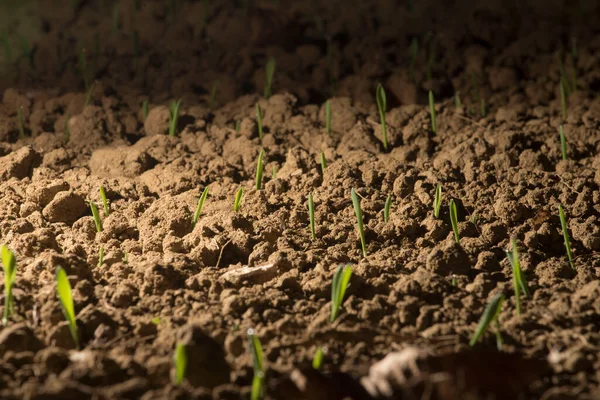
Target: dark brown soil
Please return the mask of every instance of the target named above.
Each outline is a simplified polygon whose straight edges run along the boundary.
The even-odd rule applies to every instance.
[[[121,1],[117,29],[113,30],[114,1],[7,1],[2,12],[11,53],[0,50],[2,100],[0,104],[0,240],[18,256],[14,318],[0,332],[0,399],[248,399],[253,371],[245,332],[255,329],[265,348],[267,399],[416,398],[459,399],[600,399],[600,8],[597,1],[444,1],[199,1]],[[498,319],[505,346],[499,353],[491,330],[473,350],[468,344],[488,300],[501,291],[508,297]],[[56,296],[55,270],[65,267],[73,287],[82,346],[76,351]],[[522,300],[523,314],[516,315],[511,269],[505,253],[512,237],[517,237],[523,270],[533,296]],[[353,264],[353,275],[339,320],[329,324],[331,279],[338,264]],[[389,152],[384,151],[374,94],[378,82],[387,89]],[[186,344],[189,363],[184,385],[174,385],[173,351],[178,340]],[[366,227],[367,257],[362,256],[350,191],[359,193]],[[575,259],[573,271],[567,260],[558,213],[559,202],[565,206]],[[102,206],[98,186],[106,188],[111,215],[102,215],[103,232],[97,233],[88,202]],[[577,80],[567,99],[567,116],[562,115],[559,87],[561,58],[567,75]],[[267,58],[273,56],[277,63],[272,98],[262,97]],[[176,138],[168,136],[170,102],[182,99]],[[457,201],[461,244],[455,244],[448,208],[449,199]],[[307,202],[309,191],[315,196],[317,240],[311,240]],[[256,161],[261,148],[265,150],[265,173],[261,190],[255,190]],[[322,374],[310,369],[312,357],[319,346],[328,347]],[[210,184],[209,195],[196,227],[191,222],[200,193]],[[436,95],[437,133],[432,132],[427,101],[429,89]],[[440,219],[432,216],[436,184],[444,186]],[[85,48],[86,80],[95,83],[87,105],[80,58]],[[415,37],[420,45],[411,79],[409,45]],[[255,104],[263,108],[264,138],[259,141]],[[331,100],[331,136],[325,132],[325,99]],[[568,159],[562,160],[558,129],[564,125]],[[241,210],[233,213],[234,194],[244,188]],[[383,210],[387,196],[392,198],[390,220],[384,223]],[[26,138],[20,138],[17,112],[22,109]],[[149,113],[144,121],[141,104],[149,100]],[[32,52],[21,53],[19,34]],[[103,264],[98,265],[100,247],[105,249]],[[464,107],[454,105],[457,91]],[[321,171],[321,152],[328,165]]]

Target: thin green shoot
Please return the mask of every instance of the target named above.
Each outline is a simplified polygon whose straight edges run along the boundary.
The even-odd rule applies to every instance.
[[[469,343],[470,347],[474,346],[487,330],[490,324],[494,321],[496,328],[497,344],[500,350],[502,342],[499,330],[498,317],[502,307],[505,297],[503,293],[499,293],[490,300],[483,313],[474,334]]]
[[[475,210],[471,216],[470,221],[473,225],[477,226],[478,224],[479,216],[477,212]]]
[[[390,195],[388,195],[386,199],[386,201],[384,205],[384,222],[386,223],[389,221],[391,204],[392,202],[392,196]]]
[[[105,250],[103,246],[101,246],[99,250],[99,260],[97,266],[100,267],[101,267],[104,261],[104,254]]]
[[[216,102],[216,95],[219,84],[219,81],[215,81],[212,86],[210,94],[209,103],[209,109],[212,110],[214,109]]]
[[[256,107],[256,114],[258,129],[259,139],[262,143],[263,135],[264,135],[262,119],[263,117],[263,113],[259,104],[257,102]]]
[[[233,208],[234,212],[238,212],[240,210],[241,206],[242,199],[243,195],[243,187],[240,187],[237,192],[235,197],[234,204]]]
[[[235,134],[239,134],[241,125],[241,121],[239,119],[235,121],[234,126],[234,131],[237,133]]]
[[[2,322],[2,326],[7,326],[9,319],[14,312],[14,300],[12,290],[16,277],[16,258],[13,252],[9,248],[4,245],[2,245],[0,250],[4,275],[4,298],[5,298]]]
[[[62,307],[65,318],[68,323],[70,331],[76,346],[78,349],[80,343],[73,298],[71,285],[64,269],[59,266],[56,271],[56,275],[57,293],[59,301]]]
[[[64,143],[68,143],[70,139],[70,128],[69,126],[70,116],[71,115],[67,114],[65,119],[64,134]]]
[[[209,190],[209,186],[205,187],[201,195],[197,204],[197,207],[194,214],[193,219],[193,225],[194,227],[197,223],[201,214],[203,207],[205,201],[208,195]]]
[[[413,37],[409,49],[410,58],[409,67],[409,77],[410,81],[415,82],[415,69],[416,61],[418,53],[419,46],[417,37]]]
[[[384,150],[386,151],[388,150],[387,131],[386,117],[387,103],[385,91],[382,85],[378,83],[376,90],[376,101],[379,113],[380,119]]]
[[[562,55],[559,55],[559,71],[561,79],[561,81],[564,77],[564,86],[566,97],[570,96],[570,95],[573,91],[573,89],[570,84],[566,70],[564,66]]]
[[[567,119],[567,110],[566,87],[567,83],[566,79],[563,75],[560,80],[560,93],[561,107],[563,119]]]
[[[487,113],[486,100],[482,97],[480,100],[480,115],[482,118],[486,117]]]
[[[525,278],[522,271],[520,264],[517,242],[516,238],[513,237],[511,243],[512,241],[512,251],[506,249],[506,254],[509,261],[511,265],[513,278],[513,287],[514,289],[517,314],[521,315],[521,303],[520,298],[522,293],[525,298],[529,297],[530,295],[529,289]]]
[[[354,188],[351,188],[351,196],[354,209],[357,220],[357,225],[359,233],[361,244],[363,257],[367,257],[366,242],[363,221],[363,216],[360,204],[358,197]]]
[[[97,232],[102,232],[103,229],[102,224],[98,210],[98,209],[96,205],[93,201],[89,202],[93,217]]]
[[[272,177],[273,180],[277,179],[277,167],[278,166],[274,165],[273,164]]]
[[[567,160],[568,159],[567,152],[566,138],[564,132],[564,131],[562,123],[559,127],[559,132],[561,147],[562,158],[563,160]]]
[[[276,62],[274,58],[270,57],[267,61],[265,71],[264,97],[268,100],[272,94],[272,86],[274,74],[276,66]]]
[[[24,140],[26,135],[25,134],[25,127],[23,114],[22,109],[22,107],[19,107],[17,111],[18,126],[20,139]]]
[[[264,169],[264,149],[261,149],[257,161],[256,171],[255,184],[255,189],[257,190],[261,190],[262,185],[262,181]]]
[[[438,183],[435,190],[434,205],[434,218],[439,219],[440,212],[442,201],[442,185]]]
[[[88,69],[87,56],[85,48],[84,48],[80,51],[79,56],[79,66],[78,64],[80,74],[82,78],[86,92],[88,91],[90,86],[90,81],[89,83],[90,78],[88,74],[89,73]]]
[[[94,90],[96,86],[96,81],[93,81],[86,93],[85,101],[84,103],[84,107],[89,105],[92,99]]]
[[[456,202],[452,198],[449,203],[450,218],[454,236],[455,240],[457,244],[460,244],[460,239],[458,227],[458,222],[457,209]]]
[[[171,103],[169,110],[169,115],[170,119],[169,126],[169,136],[175,136],[177,132],[177,128],[179,115],[179,112],[181,104],[181,100],[176,100]]]
[[[143,121],[146,121],[147,118],[149,113],[149,100],[147,99],[145,99],[142,104],[142,111]]]
[[[331,136],[331,103],[328,99],[325,103],[325,119],[326,117],[325,124],[326,132],[328,136]]]
[[[264,396],[264,384],[265,374],[264,355],[261,343],[254,329],[248,329],[247,334],[249,345],[249,349],[252,356],[254,373],[251,394],[251,400],[261,400]]]
[[[429,101],[430,115],[432,131],[435,135],[437,132],[436,113],[435,108],[435,104],[433,92],[430,89],[429,94]]]
[[[128,254],[129,254],[125,249],[123,252],[124,254],[122,260],[123,263],[128,264]]]
[[[323,174],[325,174],[325,170],[327,167],[327,161],[325,155],[323,151],[322,150],[320,155],[321,163],[321,169]]]
[[[452,274],[451,281],[451,286],[453,287],[457,287],[457,278],[455,274]]]
[[[454,98],[455,106],[458,109],[462,109],[463,107],[463,105],[460,96],[460,91],[456,91]]]
[[[182,343],[177,343],[176,346],[174,355],[175,375],[175,382],[177,386],[182,385],[185,379],[187,366],[188,362],[187,357],[186,345]]]
[[[352,275],[352,265],[338,265],[334,274],[332,282],[331,305],[331,309],[330,322],[333,323],[337,319],[340,310],[343,303],[345,294]]]
[[[559,216],[561,224],[567,256],[570,266],[574,271],[575,269],[572,252],[570,242],[570,235],[569,237],[567,222],[562,204],[559,204]]]
[[[327,351],[327,347],[319,347],[315,353],[314,358],[313,356],[312,367],[316,370],[321,370],[324,358],[324,357]]]
[[[103,206],[104,214],[107,218],[110,214],[110,209],[106,195],[105,190],[103,186],[99,186],[99,191]]]
[[[315,210],[312,192],[309,192],[308,199],[309,221],[309,226],[311,234],[311,238],[313,241],[316,240],[315,218]]]

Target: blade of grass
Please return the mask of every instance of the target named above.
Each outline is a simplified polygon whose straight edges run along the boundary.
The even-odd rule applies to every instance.
[[[379,113],[381,126],[384,150],[386,151],[388,150],[387,131],[386,117],[387,103],[385,91],[381,84],[378,84],[376,90],[376,101]]]
[[[455,203],[454,199],[451,199],[449,204],[450,218],[454,236],[456,243],[460,244],[460,238],[458,228],[458,220],[456,203]]]
[[[575,270],[574,262],[570,244],[570,238],[569,236],[567,222],[562,204],[559,204],[559,216],[561,224],[563,235],[565,247],[569,263],[571,268]]]
[[[262,121],[263,115],[260,105],[257,102],[256,107],[256,113],[257,123],[258,129],[259,139],[262,143],[263,136],[264,134]]]
[[[216,102],[216,96],[217,90],[219,83],[219,81],[215,81],[212,86],[210,94],[209,103],[209,109],[212,110],[214,109]]]
[[[319,347],[315,353],[314,357],[313,358],[312,367],[316,370],[320,370],[322,367],[323,362],[326,351],[326,348],[322,347]]]
[[[240,187],[237,192],[235,197],[233,210],[235,211],[233,212],[237,212],[239,211],[241,207],[241,203],[243,194],[243,187]]]
[[[512,250],[506,250],[506,254],[512,269],[513,281],[513,287],[515,295],[515,299],[517,314],[521,315],[521,304],[520,297],[522,292],[524,297],[529,297],[529,289],[520,266],[519,255],[518,251],[516,238],[513,237],[511,243],[512,241]]]
[[[84,86],[86,93],[89,89],[90,85],[89,79],[90,80],[88,68],[86,49],[84,48],[80,51],[79,55],[79,59],[78,64],[79,71],[84,84]]]
[[[272,178],[273,180],[277,179],[277,166],[275,165],[273,165]]]
[[[105,191],[103,186],[99,186],[99,190],[103,206],[104,213],[107,218],[110,214],[110,209],[106,195]]]
[[[272,93],[272,86],[274,74],[276,66],[276,62],[274,58],[270,57],[267,61],[265,71],[265,77],[264,96],[267,100],[271,97]]]
[[[455,107],[458,109],[462,109],[463,106],[462,103],[460,96],[460,91],[456,91],[454,98],[455,103]]]
[[[485,333],[489,326],[493,321],[497,320],[499,314],[505,297],[503,293],[499,293],[490,300],[483,313],[474,334],[469,343],[471,347],[475,345],[483,334]]]
[[[208,194],[209,190],[209,186],[205,187],[201,195],[197,204],[197,207],[193,217],[193,225],[194,227],[197,223],[201,214],[203,206]]]
[[[325,170],[327,167],[327,163],[325,155],[323,151],[321,151],[321,157],[320,155],[321,161],[321,168],[323,176],[325,174]]]
[[[309,221],[309,226],[311,234],[311,238],[313,241],[316,240],[315,218],[315,210],[312,192],[309,192],[308,199]]]
[[[363,257],[367,257],[366,244],[366,240],[364,230],[363,220],[363,216],[360,204],[358,197],[354,188],[351,188],[351,197],[355,213],[357,220],[357,225],[359,233],[361,244]]]
[[[66,320],[67,320],[71,334],[77,348],[79,348],[79,335],[76,321],[75,310],[72,293],[72,289],[65,270],[59,266],[56,271],[57,294]]]
[[[84,107],[89,105],[92,99],[94,90],[96,86],[96,81],[93,81],[86,93],[85,101],[84,103]]]
[[[264,150],[261,149],[261,150],[258,157],[256,170],[255,185],[255,189],[257,190],[261,190],[264,167],[264,160],[263,162],[264,154]]]
[[[0,249],[3,270],[4,272],[4,298],[5,296],[2,324],[3,326],[7,326],[8,320],[14,311],[14,299],[12,294],[12,290],[16,277],[16,258],[11,250],[3,244]]]
[[[145,99],[142,104],[142,111],[143,121],[146,121],[147,118],[149,113],[149,100],[147,99]]]
[[[567,112],[566,85],[566,81],[565,77],[561,77],[560,82],[560,93],[561,107],[563,119],[567,119]]]
[[[169,110],[170,121],[169,124],[169,136],[176,136],[177,132],[177,128],[179,115],[179,112],[181,104],[181,100],[176,100],[171,103]]]
[[[332,284],[332,290],[331,309],[330,322],[333,323],[337,319],[340,310],[343,303],[346,290],[351,278],[352,274],[352,265],[339,265],[336,269],[333,277]]]
[[[89,202],[93,217],[97,232],[102,232],[103,228],[102,229],[102,224],[96,204],[91,201]]]
[[[97,265],[98,267],[102,266],[102,265],[104,261],[104,253],[105,251],[103,246],[101,246],[99,250],[99,260]]]
[[[254,329],[248,329],[247,334],[249,343],[249,347],[253,362],[254,375],[252,385],[251,396],[251,400],[259,400],[264,398],[264,382],[265,376],[264,355],[260,341]]]
[[[392,200],[392,199],[391,195],[388,195],[386,199],[386,201],[384,205],[384,222],[386,223],[389,221],[390,211]]]
[[[175,385],[182,385],[185,379],[187,366],[188,362],[187,357],[186,346],[182,343],[177,343],[176,346],[174,355],[175,375]]]
[[[434,207],[434,218],[439,219],[440,212],[442,200],[442,185],[438,183],[435,190]]]

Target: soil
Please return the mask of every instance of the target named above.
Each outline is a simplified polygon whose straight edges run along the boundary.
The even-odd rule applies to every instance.
[[[245,332],[255,329],[265,349],[267,399],[417,398],[460,399],[600,399],[600,96],[600,8],[597,1],[448,2],[353,1],[142,1],[113,1],[5,2],[10,54],[2,53],[0,120],[0,240],[16,253],[15,316],[0,332],[0,399],[248,399],[253,371]],[[64,267],[72,284],[82,345],[76,350],[56,295],[55,270]],[[468,344],[487,302],[501,291],[507,296],[498,320],[505,346],[498,352],[492,328],[472,350]],[[523,314],[516,314],[511,268],[504,252],[515,236],[532,297],[522,300]],[[332,275],[339,264],[353,264],[353,274],[338,321],[329,323]],[[379,82],[386,88],[389,152],[384,150],[374,91]],[[173,351],[177,342],[185,343],[189,361],[184,385],[174,385]],[[366,231],[367,257],[362,254],[350,192],[354,187],[360,197]],[[567,261],[558,211],[563,203],[571,236],[574,270]],[[277,60],[272,97],[263,97],[267,58]],[[182,99],[176,137],[168,136],[170,102]],[[559,88],[561,58],[571,87],[564,116]],[[450,198],[458,204],[460,244],[455,243],[448,208]],[[265,150],[265,172],[260,191],[255,188],[256,161],[261,148]],[[315,201],[316,239],[311,241],[307,200],[311,191]],[[322,373],[309,368],[314,354],[322,346],[327,348]],[[435,93],[437,133],[431,131],[427,91]],[[206,186],[210,191],[197,224],[191,223],[198,199]],[[444,188],[439,220],[432,215],[436,184]],[[97,232],[88,202],[99,205],[104,230]],[[326,133],[324,100],[331,99],[331,135]],[[258,136],[255,104],[263,109],[264,138]],[[412,76],[409,47],[414,38],[420,43]],[[568,159],[562,160],[558,129],[564,125]],[[105,187],[111,214],[104,215],[98,186]],[[233,212],[234,197],[240,186],[244,190],[240,211]],[[392,200],[389,222],[384,222],[383,210],[388,195]],[[25,138],[19,137],[18,110],[23,114]],[[32,51],[21,53],[19,34]],[[141,104],[147,99],[149,112],[145,119]],[[94,82],[88,97],[83,81]],[[321,152],[328,167],[321,169]],[[462,108],[454,103],[459,92]]]

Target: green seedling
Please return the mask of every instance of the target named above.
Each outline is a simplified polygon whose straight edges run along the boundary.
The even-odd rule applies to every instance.
[[[568,159],[567,155],[567,151],[566,138],[564,132],[563,125],[559,125],[559,132],[561,147],[562,158],[563,160],[567,160]]]
[[[123,263],[128,264],[128,255],[129,253],[125,250],[124,249],[124,254],[122,260]]]
[[[462,109],[463,107],[462,102],[460,96],[460,91],[457,91],[455,94],[454,98],[455,106],[458,109]]]
[[[564,87],[565,93],[568,98],[573,91],[573,87],[572,89],[571,84],[569,81],[567,73],[565,68],[564,65],[563,59],[561,55],[559,55],[559,71],[561,80],[565,79],[564,80]]]
[[[264,382],[265,376],[264,355],[260,341],[254,329],[248,329],[247,333],[249,344],[250,353],[251,353],[253,361],[254,374],[251,393],[251,400],[259,400],[264,398]]]
[[[451,281],[451,285],[452,287],[456,287],[457,285],[457,279],[455,274],[452,274]]]
[[[110,214],[110,209],[106,195],[105,191],[103,186],[99,186],[99,190],[101,199],[102,201],[104,213],[107,218]]]
[[[573,270],[575,269],[570,243],[570,238],[569,236],[567,222],[562,204],[559,204],[559,216],[561,224],[567,256],[570,265]]]
[[[410,81],[415,82],[415,68],[419,45],[418,44],[418,40],[415,36],[411,42],[409,49],[410,56],[409,69],[409,77]]]
[[[332,284],[332,290],[331,309],[330,322],[333,323],[337,318],[342,305],[344,300],[345,293],[351,278],[352,274],[352,265],[339,265],[336,269],[333,277]]]
[[[475,345],[483,334],[485,333],[492,322],[495,324],[496,330],[497,348],[501,350],[503,342],[499,328],[498,317],[502,307],[505,297],[503,293],[499,293],[490,300],[484,311],[473,336],[469,343],[471,347]]]
[[[255,184],[255,189],[257,190],[261,190],[264,167],[264,150],[261,149],[257,161],[256,171]]]
[[[325,119],[326,117],[325,124],[326,132],[328,136],[331,136],[331,103],[328,99],[325,103]]]
[[[87,56],[85,48],[80,51],[79,56],[79,66],[78,64],[80,74],[82,78],[86,92],[89,90],[90,84],[90,80],[89,73],[88,69]]]
[[[454,199],[451,199],[449,203],[450,218],[453,231],[456,243],[460,244],[460,239],[458,227],[458,220],[456,203],[455,203]]]
[[[217,81],[213,83],[210,94],[209,103],[209,109],[212,110],[214,109],[216,102],[216,96],[217,90],[219,83],[219,81]]]
[[[194,227],[197,223],[201,214],[204,203],[208,195],[209,190],[209,186],[205,187],[201,195],[197,204],[197,207],[193,217],[193,225]]]
[[[169,109],[169,115],[170,119],[169,126],[169,136],[175,136],[177,132],[177,128],[179,115],[179,112],[181,104],[181,100],[177,100],[172,102]]]
[[[435,105],[433,92],[430,89],[429,94],[429,101],[430,115],[432,131],[435,135],[437,132],[437,127],[436,118]]]
[[[240,210],[241,206],[242,199],[243,193],[243,187],[240,187],[237,192],[235,197],[234,204],[233,208],[234,212],[238,212]]]
[[[321,158],[321,168],[323,175],[325,174],[325,170],[327,167],[327,161],[325,155],[323,151],[321,151],[320,160]]]
[[[65,119],[64,134],[64,142],[67,143],[69,142],[70,138],[70,128],[69,126],[70,116],[71,115],[67,114]]]
[[[4,295],[5,301],[2,322],[2,326],[7,326],[8,320],[14,312],[14,300],[12,290],[16,277],[16,258],[13,252],[4,245],[2,245],[0,249],[3,270],[4,272]]]
[[[112,13],[112,30],[113,34],[119,33],[118,32],[120,28],[120,6],[118,2],[114,7]]]
[[[175,349],[174,357],[175,373],[175,385],[182,385],[185,379],[187,366],[187,355],[186,348],[185,344],[181,343],[177,343]]]
[[[270,57],[267,61],[265,71],[265,77],[264,96],[267,100],[271,97],[272,93],[272,86],[274,74],[276,66],[276,62],[274,58]]]
[[[363,257],[367,257],[366,245],[366,241],[363,222],[363,216],[360,204],[358,197],[354,188],[351,188],[351,196],[354,209],[357,220],[357,225],[359,233],[361,244]]]
[[[90,103],[92,99],[93,93],[96,86],[96,81],[94,81],[90,86],[86,93],[85,102],[84,101],[84,106],[88,106]]]
[[[273,180],[277,179],[277,167],[278,166],[274,165],[273,164],[272,177]]]
[[[477,212],[475,210],[471,216],[470,221],[473,225],[477,226],[479,217]]]
[[[264,134],[262,121],[263,115],[263,113],[259,104],[257,102],[256,107],[256,114],[258,129],[259,139],[262,143],[263,136]]]
[[[315,353],[314,358],[313,356],[312,367],[316,370],[320,370],[322,367],[323,362],[327,349],[324,347],[319,347]]]
[[[480,115],[483,119],[487,114],[487,111],[485,99],[483,98],[481,98],[480,101]]]
[[[75,309],[73,299],[71,285],[64,269],[59,266],[56,271],[56,276],[57,292],[58,298],[62,307],[65,318],[67,320],[71,334],[77,348],[79,348],[79,336],[75,313]]]
[[[390,211],[392,200],[392,199],[391,195],[388,195],[386,199],[386,201],[384,205],[384,222],[386,223],[389,221]]]
[[[142,111],[143,121],[146,121],[147,118],[149,113],[149,100],[147,99],[145,99],[142,104]]]
[[[97,205],[93,202],[91,201],[89,202],[93,217],[97,232],[102,232],[103,228],[102,229],[102,224],[98,210]]]
[[[442,200],[442,185],[438,183],[435,190],[434,205],[434,218],[439,219],[440,212]]]
[[[23,114],[22,109],[22,107],[19,107],[17,111],[18,126],[20,139],[24,140],[25,138],[25,127]]]
[[[512,251],[506,249],[506,254],[509,261],[511,265],[513,278],[513,287],[514,289],[517,314],[521,315],[521,304],[520,300],[521,292],[525,298],[530,297],[529,289],[525,278],[521,269],[518,250],[517,245],[517,240],[513,236],[512,241]]]
[[[308,196],[308,200],[309,220],[309,226],[311,234],[311,238],[313,241],[316,240],[315,219],[315,210],[312,192],[310,192]]]
[[[561,107],[563,119],[567,119],[567,101],[566,88],[567,82],[565,77],[563,75],[560,80],[560,93]]]
[[[234,131],[237,133],[235,134],[239,134],[241,125],[241,121],[240,120],[236,120],[234,124]]]
[[[99,260],[97,266],[99,267],[103,264],[104,260],[104,253],[105,251],[103,246],[101,246],[99,250]]]
[[[386,113],[387,107],[387,103],[385,91],[382,85],[378,83],[376,90],[376,100],[380,118],[381,127],[383,142],[384,150],[388,150],[387,134]]]

